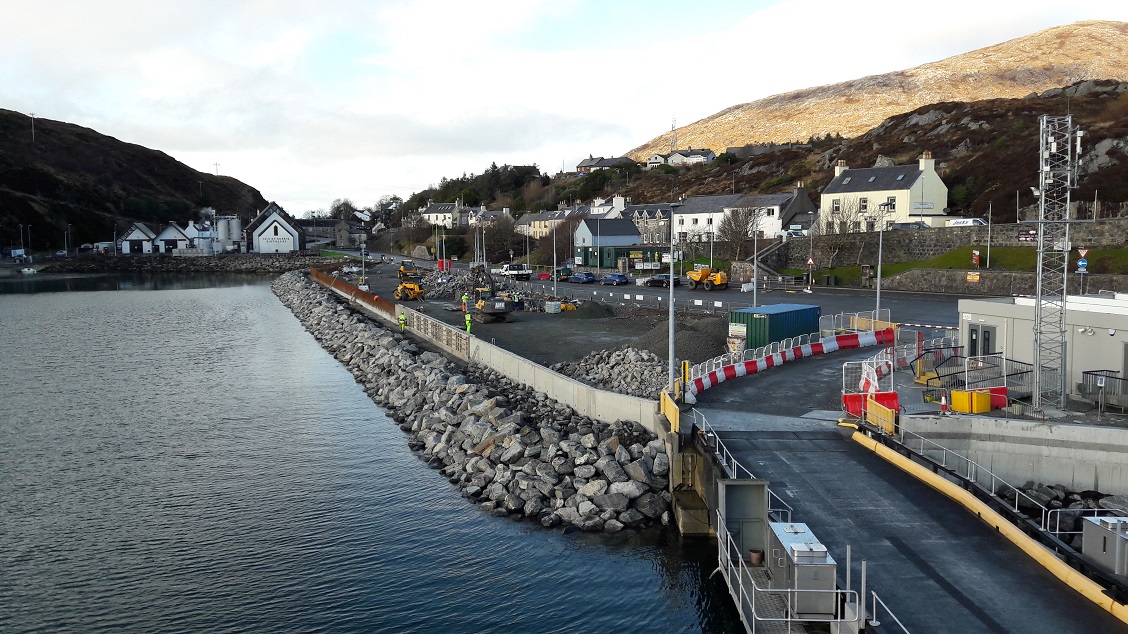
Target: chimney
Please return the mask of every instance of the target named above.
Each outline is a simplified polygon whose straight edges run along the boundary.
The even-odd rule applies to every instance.
[[[931,151],[926,150],[922,154],[919,163],[920,168],[922,172],[935,171],[935,163]]]
[[[836,178],[841,175],[842,171],[843,172],[849,169],[848,168],[845,160],[841,159],[837,161],[835,168],[835,176]]]

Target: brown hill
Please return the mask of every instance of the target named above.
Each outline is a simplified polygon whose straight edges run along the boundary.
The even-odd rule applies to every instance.
[[[1014,222],[1018,205],[1027,213],[1038,205],[1029,188],[1038,185],[1039,116],[1066,114],[1066,98],[1075,123],[1085,132],[1078,166],[1078,188],[1072,192],[1072,199],[1079,202],[1078,217],[1088,217],[1094,199],[1100,199],[1100,217],[1128,216],[1128,82],[1086,80],[1065,88],[1056,88],[1021,98],[936,103],[890,117],[868,131],[850,139],[821,138],[809,146],[785,149],[730,163],[723,161],[672,170],[652,170],[626,179],[618,177],[600,195],[620,193],[638,203],[672,202],[684,196],[726,194],[731,192],[772,193],[789,190],[799,181],[804,181],[813,199],[832,178],[834,162],[841,159],[853,168],[887,164],[912,164],[924,150],[933,152],[939,172],[949,189],[949,204],[952,214],[983,216],[991,204],[996,222]]]
[[[73,124],[36,117],[33,143],[31,118],[21,113],[0,109],[0,246],[19,245],[20,225],[31,225],[32,248],[49,251],[61,247],[68,223],[71,227],[71,244],[109,240],[132,221],[147,221],[153,229],[175,220],[182,226],[188,219],[196,219],[198,208],[212,207],[222,214],[250,217],[267,205],[259,191],[235,179],[196,171],[161,152],[119,140]]]
[[[677,147],[709,148],[720,154],[725,148],[758,143],[798,141],[829,134],[855,137],[880,124],[886,118],[934,103],[1020,97],[1089,79],[1128,79],[1128,22],[1084,21],[1047,29],[1030,35],[902,71],[871,76],[845,82],[790,92],[732,107],[677,130]],[[653,154],[669,152],[672,133],[666,133],[626,154],[639,161]]]

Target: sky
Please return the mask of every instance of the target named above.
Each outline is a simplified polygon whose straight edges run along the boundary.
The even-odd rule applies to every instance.
[[[328,207],[338,197],[366,207],[391,194],[405,198],[447,178],[482,172],[492,164],[537,165],[545,172],[569,171],[586,156],[619,156],[678,125],[686,125],[734,105],[785,92],[913,67],[1055,26],[1088,19],[1128,21],[1128,3],[1108,0],[893,2],[798,0],[691,1],[468,0],[193,0],[40,0],[6,4],[0,20],[0,107],[74,124],[166,153],[197,170],[236,177],[297,216]]]

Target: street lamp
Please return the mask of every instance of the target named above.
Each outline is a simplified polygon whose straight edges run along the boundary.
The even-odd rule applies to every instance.
[[[557,226],[558,223],[554,222],[552,227],[553,245],[553,267],[552,271],[553,285],[553,296],[557,298],[557,284],[559,275],[557,268],[557,244],[556,240]]]
[[[20,246],[21,250],[25,250],[26,248],[24,241],[24,232],[23,227],[25,226],[21,223],[19,223],[20,239]]]
[[[881,291],[882,260],[883,248],[883,230],[885,222],[884,218],[890,206],[888,202],[884,203],[879,203],[878,208],[880,213],[879,222],[879,250],[876,277],[876,304],[874,318],[876,322],[880,317]]]
[[[808,224],[807,234],[809,246],[808,269],[808,278],[807,291],[808,293],[812,292],[813,280],[813,261],[814,219],[814,211],[813,210],[806,212],[810,217]]]
[[[71,226],[68,222],[66,230],[64,234],[64,250],[69,257],[69,234]]]
[[[668,322],[668,358],[669,392],[672,399],[675,395],[675,383],[676,379],[675,368],[675,324],[674,291],[675,284],[674,269],[675,234],[673,222],[673,214],[671,213],[669,226],[670,232],[670,277],[668,287],[669,293]]]
[[[754,248],[753,267],[754,265],[753,276],[753,306],[758,306],[757,292],[758,288],[758,228],[761,210],[756,208],[754,211],[753,228]]]

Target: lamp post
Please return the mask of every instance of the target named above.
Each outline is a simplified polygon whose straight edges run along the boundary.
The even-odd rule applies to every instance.
[[[988,235],[987,244],[986,267],[988,269],[990,269],[990,254],[991,242],[992,220],[992,205],[993,204],[989,203],[988,218]]]
[[[753,231],[754,244],[753,271],[753,306],[758,306],[757,292],[758,288],[758,228],[761,210],[754,210]]]
[[[556,231],[558,223],[554,222],[552,230],[553,240],[553,268],[552,272],[553,282],[553,296],[557,298],[557,284],[559,276],[557,270],[557,252]]]
[[[64,251],[68,257],[69,255],[69,234],[71,226],[68,222],[66,230],[64,234]]]
[[[675,383],[676,379],[674,354],[675,350],[675,324],[674,291],[675,284],[674,269],[675,234],[672,215],[671,213],[670,230],[670,276],[668,288],[669,292],[668,298],[669,302],[668,313],[668,358],[669,392],[672,399],[675,395]]]
[[[876,304],[874,318],[876,322],[880,317],[881,291],[882,259],[883,249],[883,239],[884,217],[888,210],[889,202],[884,203],[879,203],[878,208],[880,213],[879,222],[879,249],[876,278]]]
[[[26,248],[24,240],[24,232],[23,227],[25,226],[21,223],[19,223],[19,229],[20,233],[19,237],[20,239],[20,246],[21,250],[25,250]],[[26,250],[25,253],[26,255]]]
[[[808,272],[808,278],[807,291],[808,293],[812,292],[813,280],[813,262],[814,218],[814,210],[807,212],[810,217],[808,224],[807,236],[809,245]]]

